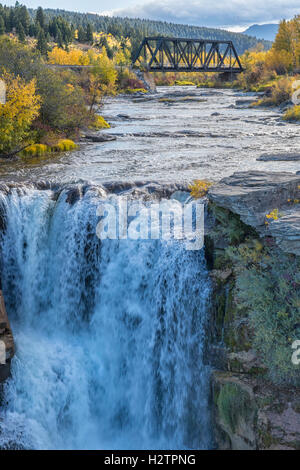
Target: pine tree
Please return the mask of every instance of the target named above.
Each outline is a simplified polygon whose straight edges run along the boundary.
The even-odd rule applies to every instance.
[[[87,25],[86,32],[86,41],[90,43],[93,43],[93,31],[92,26],[89,22]]]
[[[43,9],[40,7],[38,7],[36,14],[36,22],[40,27],[41,29],[45,29],[45,18]]]
[[[57,41],[58,47],[62,48],[63,46],[63,37],[60,29],[58,29],[57,38],[56,43]]]
[[[30,18],[28,11],[26,7],[27,6],[20,6],[19,11],[19,19],[24,29],[24,33],[27,34],[29,33],[29,29],[31,21]]]
[[[0,16],[0,35],[3,35],[5,32],[5,23],[3,17],[4,16]]]
[[[25,33],[24,28],[21,22],[20,21],[17,25],[16,29],[19,41],[21,42],[25,42]]]
[[[36,25],[33,23],[31,23],[29,27],[29,31],[28,33],[30,37],[36,37],[38,33],[38,31]]]
[[[86,41],[86,35],[84,29],[83,30],[82,26],[79,26],[78,31],[78,41],[81,43]]]
[[[42,55],[46,55],[48,50],[48,47],[46,37],[44,32],[41,28],[38,33],[36,49],[39,50]]]

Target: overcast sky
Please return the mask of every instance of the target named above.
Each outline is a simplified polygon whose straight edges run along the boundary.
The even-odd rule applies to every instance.
[[[85,0],[84,4],[81,0],[27,0],[23,2],[19,2],[35,8],[40,5],[45,8],[61,8],[66,10],[92,12],[94,13],[146,18],[211,27],[221,27],[236,30],[241,30],[255,23],[274,23],[283,18],[289,19],[296,14],[300,14],[300,0],[294,0],[108,0]],[[12,6],[16,0],[0,0],[0,2]]]

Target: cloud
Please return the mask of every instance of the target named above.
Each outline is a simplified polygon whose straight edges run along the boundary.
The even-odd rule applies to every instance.
[[[247,26],[254,23],[264,23],[277,22],[283,18],[289,19],[300,12],[299,0],[265,0],[213,0],[209,1],[205,0],[153,0],[143,4],[139,4],[110,11],[109,14],[115,16],[123,16],[144,18],[179,23],[186,23],[194,25],[213,27],[228,27],[236,25],[243,25]]]

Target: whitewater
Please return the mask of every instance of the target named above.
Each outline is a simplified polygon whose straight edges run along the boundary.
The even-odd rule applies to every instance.
[[[16,354],[12,362],[12,376],[4,386],[3,401],[0,413],[0,448],[51,449],[208,449],[212,445],[210,423],[209,388],[210,369],[205,360],[206,331],[210,292],[210,284],[203,250],[188,251],[181,240],[100,240],[96,235],[97,207],[105,201],[94,188],[72,203],[68,202],[67,191],[39,190],[24,186],[1,194],[1,211],[4,216],[4,229],[1,236],[1,266],[3,291],[16,345]]]

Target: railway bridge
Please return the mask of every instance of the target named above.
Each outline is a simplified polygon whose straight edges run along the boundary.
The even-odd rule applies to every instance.
[[[226,41],[195,39],[160,37],[157,36],[153,37],[145,37],[140,45],[132,62],[132,66],[136,68],[141,68],[149,72],[161,71],[166,72],[226,72],[230,74],[237,73],[241,73],[243,70],[239,57],[232,41]]]

